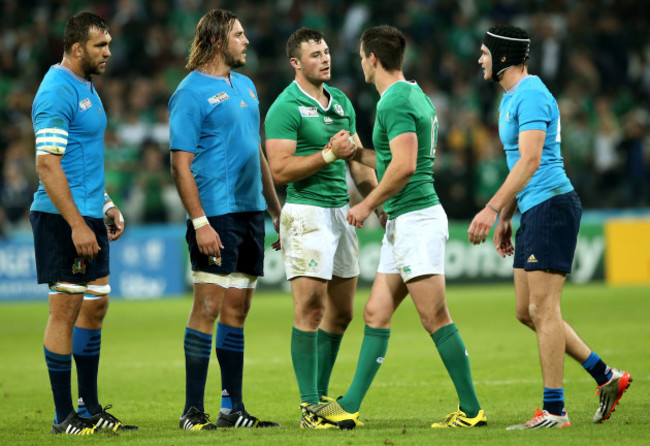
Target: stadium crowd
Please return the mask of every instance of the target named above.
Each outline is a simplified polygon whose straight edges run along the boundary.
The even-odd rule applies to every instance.
[[[483,31],[493,24],[507,22],[527,28],[533,40],[529,72],[540,76],[558,100],[562,118],[562,147],[568,173],[586,208],[650,207],[650,36],[647,31],[650,4],[633,0],[560,0],[521,2],[513,0],[484,0],[330,1],[266,0],[243,2],[208,0],[36,0],[29,2],[4,0],[0,7],[0,236],[29,227],[27,215],[38,181],[34,167],[34,136],[30,116],[33,99],[43,75],[51,65],[61,61],[63,28],[68,17],[86,9],[103,17],[110,25],[112,59],[105,75],[94,79],[107,111],[106,153],[107,189],[131,223],[182,222],[186,216],[169,175],[168,99],[182,77],[194,28],[199,18],[210,8],[227,8],[236,11],[249,37],[248,63],[241,71],[254,79],[260,98],[262,119],[277,96],[293,77],[283,49],[288,36],[302,25],[323,31],[333,55],[333,85],[345,91],[357,111],[357,128],[363,143],[370,146],[376,92],[364,83],[359,61],[358,35],[367,26],[386,23],[400,28],[409,40],[404,70],[407,77],[417,79],[436,107],[441,127],[435,165],[437,191],[451,219],[470,219],[500,185],[508,172],[496,127],[500,90],[482,81],[477,52]]]

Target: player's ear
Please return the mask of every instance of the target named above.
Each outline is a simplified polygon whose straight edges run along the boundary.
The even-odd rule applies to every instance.
[[[375,67],[377,66],[378,59],[377,58],[375,54],[376,53],[371,52],[369,56],[369,61],[370,61],[372,66]]]
[[[77,57],[78,57],[82,56],[83,52],[83,47],[81,43],[82,42],[76,42],[72,45],[71,50],[71,54]]]
[[[292,57],[290,59],[290,63],[293,68],[299,70],[301,70],[301,64],[298,58]]]

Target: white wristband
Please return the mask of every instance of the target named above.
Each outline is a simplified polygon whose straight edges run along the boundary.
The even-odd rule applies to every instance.
[[[209,225],[209,221],[205,215],[191,220],[194,227],[195,231],[196,230],[204,226],[205,226]]]
[[[324,161],[328,164],[330,164],[338,159],[332,150],[326,152],[323,148],[322,154]]]
[[[106,201],[103,207],[103,213],[105,216],[109,216],[107,214],[107,211],[111,209],[116,207],[112,200],[108,200],[110,201]]]

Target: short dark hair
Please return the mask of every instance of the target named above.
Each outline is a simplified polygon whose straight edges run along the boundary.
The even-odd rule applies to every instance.
[[[105,33],[109,32],[108,26],[102,18],[90,12],[81,12],[70,18],[65,27],[64,34],[64,53],[69,53],[75,43],[85,44],[90,39],[90,30],[94,28]]]
[[[197,24],[186,67],[188,71],[196,70],[212,60],[219,50],[217,44],[222,44],[222,51],[228,41],[229,33],[232,31],[234,23],[237,18],[236,14],[229,10],[217,9],[213,9],[204,15]],[[215,43],[211,42],[214,37]]]
[[[322,41],[324,39],[324,35],[320,32],[316,30],[307,28],[300,28],[291,35],[288,40],[286,46],[286,53],[289,58],[298,58],[300,55],[300,48],[302,42],[308,42],[312,40],[317,43]]]
[[[403,34],[397,28],[387,25],[382,25],[367,29],[361,36],[361,47],[367,57],[373,52],[385,70],[390,71],[394,71],[401,70],[403,62],[406,44],[406,40]]]

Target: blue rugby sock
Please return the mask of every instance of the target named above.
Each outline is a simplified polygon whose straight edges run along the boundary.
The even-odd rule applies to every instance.
[[[564,411],[564,395],[563,388],[548,388],[544,387],[543,405],[543,409],[550,413],[554,415],[562,415]]]
[[[212,345],[212,335],[203,333],[193,329],[186,327],[184,338],[184,345],[186,372],[186,400],[183,414],[186,414],[190,407],[195,406],[199,411],[204,411],[204,393]]]
[[[216,354],[220,365],[221,375],[222,390],[221,411],[225,413],[242,410],[245,408],[242,397],[242,387],[244,352],[244,333],[243,328],[229,326],[219,322],[217,325],[216,346]]]
[[[72,361],[71,354],[63,355],[51,352],[44,347],[44,355],[49,374],[50,382],[54,400],[56,414],[54,422],[58,424],[66,419],[69,414],[74,410],[71,393],[71,373]]]
[[[82,328],[75,326],[73,332],[73,349],[72,351],[77,371],[78,392],[80,400],[85,408],[91,416],[101,412],[101,407],[98,400],[97,381],[101,342],[101,329],[94,330]]]
[[[598,386],[600,386],[604,384],[611,379],[612,375],[610,367],[608,367],[596,353],[592,351],[589,357],[581,364],[586,371],[588,371],[595,380]]]

